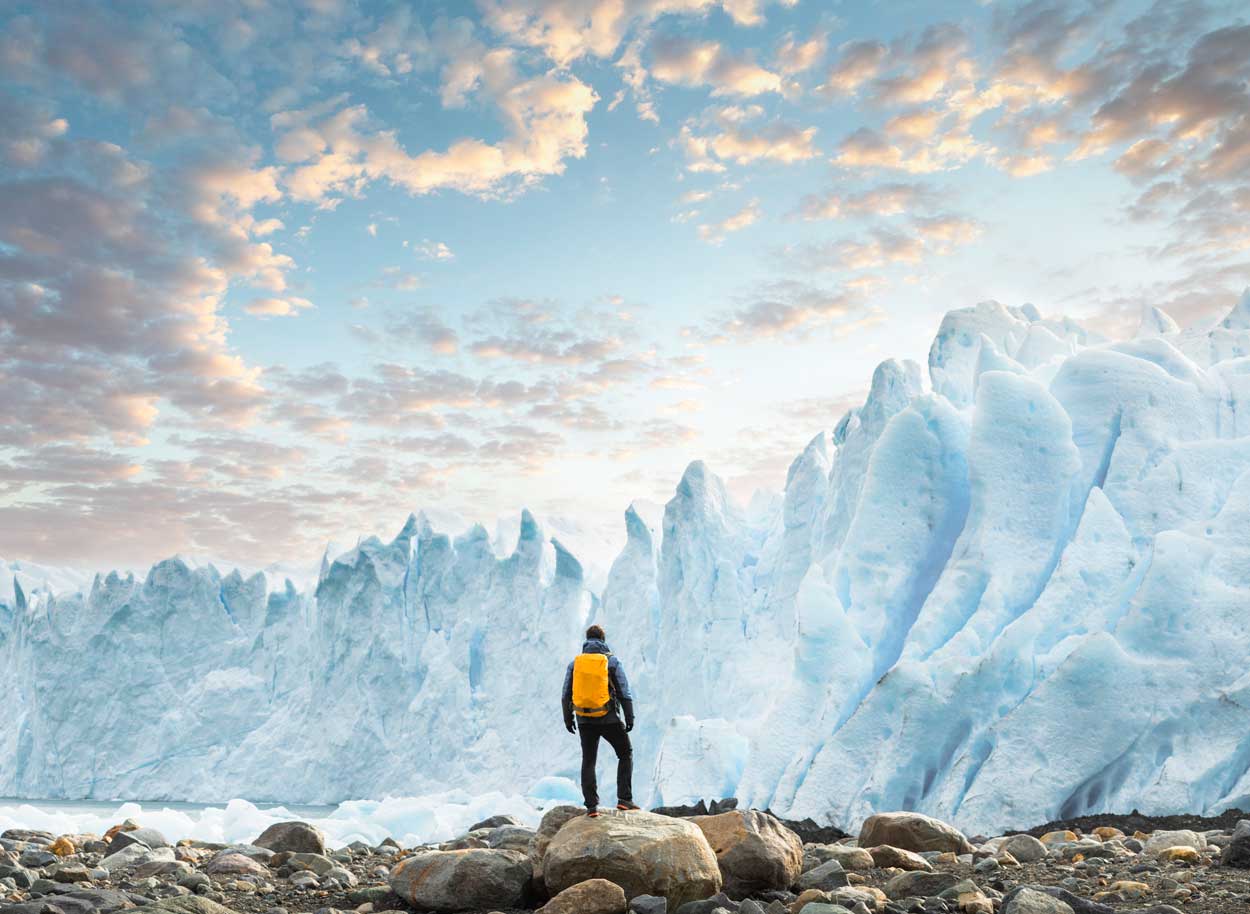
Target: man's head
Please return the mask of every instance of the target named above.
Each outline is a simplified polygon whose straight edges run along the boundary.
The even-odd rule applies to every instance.
[[[594,640],[605,641],[606,637],[603,628],[598,625],[591,625],[586,632],[586,640]]]

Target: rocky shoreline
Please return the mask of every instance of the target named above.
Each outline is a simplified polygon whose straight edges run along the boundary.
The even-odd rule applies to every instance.
[[[13,828],[0,835],[0,914],[319,914],[445,911],[562,914],[855,914],[1182,914],[1189,911],[1228,914],[1250,910],[1250,818],[1235,810],[1217,818],[1101,815],[1060,822],[994,838],[966,837],[948,824],[912,812],[870,816],[855,838],[812,840],[840,833],[725,804],[586,817],[576,806],[554,807],[533,830],[504,815],[488,819],[457,839],[432,846],[401,848],[394,840],[329,849],[320,831],[301,821],[275,824],[248,844],[227,845],[191,840],[170,841],[157,831],[127,819],[102,835],[62,835]]]

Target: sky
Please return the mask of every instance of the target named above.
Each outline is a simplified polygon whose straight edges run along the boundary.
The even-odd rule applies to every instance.
[[[1131,334],[1144,304],[1160,306],[1184,326],[1215,319],[1250,282],[1250,15],[1240,2],[813,2],[809,0],[495,0],[395,3],[342,0],[6,0],[0,17],[0,557],[85,567],[141,565],[178,552],[256,563],[317,557],[327,541],[396,533],[409,512],[425,509],[488,525],[523,508],[597,536],[623,536],[623,512],[632,499],[666,502],[689,461],[702,458],[744,503],[756,490],[779,491],[792,457],[863,398],[874,367],[888,357],[922,360],[944,312],[988,299],[1074,316],[1105,335]]]

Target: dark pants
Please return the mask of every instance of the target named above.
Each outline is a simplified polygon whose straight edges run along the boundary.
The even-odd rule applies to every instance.
[[[629,737],[622,723],[602,724],[589,724],[579,720],[578,732],[580,737],[582,753],[581,780],[585,803],[588,810],[597,808],[599,800],[597,786],[596,769],[599,741],[601,737],[611,745],[617,756],[617,802],[632,802],[632,748]]]

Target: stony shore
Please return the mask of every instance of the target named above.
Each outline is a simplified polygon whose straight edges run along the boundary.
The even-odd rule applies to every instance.
[[[510,912],[539,910],[546,914],[861,914],[1162,914],[1250,912],[1250,823],[1235,812],[1217,819],[1101,815],[995,838],[967,837],[948,825],[913,813],[884,814],[867,819],[857,836],[831,841],[831,831],[814,832],[803,823],[786,824],[767,813],[719,807],[715,814],[686,817],[615,811],[591,820],[573,806],[549,810],[537,831],[502,816],[486,821],[452,842],[406,849],[391,841],[330,849],[317,829],[298,821],[273,826],[249,844],[223,845],[190,840],[173,841],[135,821],[120,823],[103,835],[62,835],[13,829],[0,835],[0,914],[284,914],[321,914],[425,911]]]

